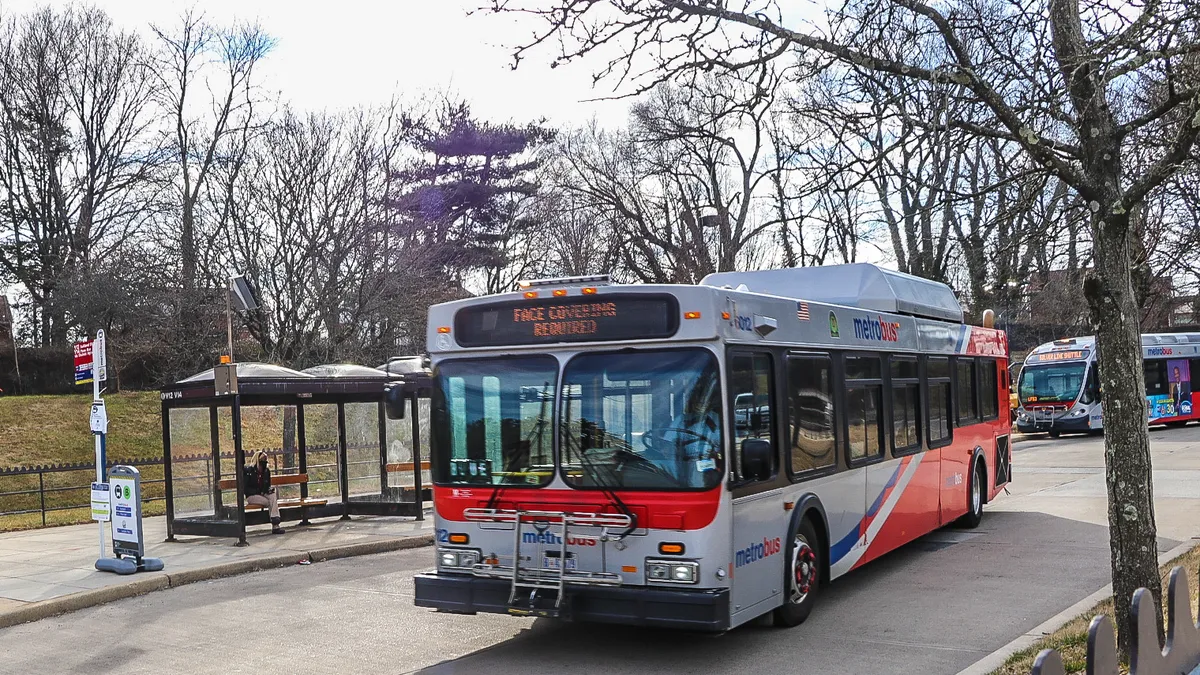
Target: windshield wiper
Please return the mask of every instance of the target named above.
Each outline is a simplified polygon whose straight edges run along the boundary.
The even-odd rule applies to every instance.
[[[518,442],[517,451],[520,452],[521,447],[529,443],[535,434],[539,434],[539,456],[543,449],[540,435],[544,428],[547,420],[547,412],[546,407],[550,398],[544,395],[550,388],[550,384],[547,380],[543,385],[544,387],[538,421],[534,427],[525,438]],[[485,508],[490,510],[494,508],[501,494],[507,487],[502,478],[502,483],[494,487]],[[502,455],[506,454],[502,448]]]
[[[581,441],[577,445],[577,454],[595,480],[602,492],[619,511],[630,519],[630,525],[618,538],[628,537],[637,527],[637,515],[620,498],[614,490],[612,485],[605,480],[601,480],[599,468],[593,459],[583,450]],[[567,431],[562,435],[572,442],[576,441],[569,432],[569,416],[563,419],[564,427]]]

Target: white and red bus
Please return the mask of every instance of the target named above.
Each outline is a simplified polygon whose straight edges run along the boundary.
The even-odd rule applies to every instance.
[[[1017,416],[1017,430],[1023,433],[1046,432],[1053,438],[1064,432],[1100,433],[1104,427],[1095,337],[1089,336],[1061,339],[1038,346],[1026,358],[1019,377],[1017,389],[1020,406]],[[1190,374],[1193,369],[1200,369],[1200,333],[1167,333],[1163,334],[1143,334],[1141,338],[1148,424],[1181,425],[1200,418],[1200,400],[1195,400]]]
[[[867,265],[852,265],[709,275],[698,285],[609,285],[602,276],[530,282],[517,292],[436,305],[429,312],[429,349],[433,373],[431,449],[436,527],[436,570],[415,577],[415,604],[455,613],[492,612],[719,631],[771,612],[779,625],[797,625],[809,615],[823,584],[950,522],[977,526],[985,505],[1010,478],[1007,345],[1003,332],[964,324],[961,308],[948,286]]]

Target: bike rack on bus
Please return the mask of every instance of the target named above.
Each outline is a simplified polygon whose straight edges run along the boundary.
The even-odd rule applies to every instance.
[[[511,580],[509,603],[511,613],[556,616],[560,613],[566,585],[603,586],[620,586],[623,580],[617,573],[583,571],[568,569],[567,541],[570,527],[598,527],[602,529],[602,540],[608,540],[610,529],[628,529],[632,524],[632,518],[624,514],[577,513],[561,511],[531,510],[509,510],[482,508],[464,509],[465,520],[477,522],[514,523],[513,565],[509,567],[490,563],[480,563],[473,566],[472,572],[475,576]],[[521,567],[522,523],[530,523],[541,532],[547,532],[552,525],[561,525],[561,530],[553,534],[559,537],[559,563],[557,568]],[[535,607],[538,590],[556,590],[556,595],[553,610],[545,610]],[[520,589],[530,589],[526,608],[518,607],[517,598]]]

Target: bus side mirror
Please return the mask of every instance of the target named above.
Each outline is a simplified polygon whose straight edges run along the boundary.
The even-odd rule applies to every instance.
[[[747,480],[760,481],[770,478],[771,472],[771,461],[773,454],[773,447],[769,441],[756,438],[747,438],[742,442],[741,451],[741,462],[743,470],[743,478]]]
[[[397,420],[401,420],[405,418],[405,412],[407,400],[403,386],[396,384],[390,384],[385,386],[384,393],[384,404],[386,416],[390,419]]]

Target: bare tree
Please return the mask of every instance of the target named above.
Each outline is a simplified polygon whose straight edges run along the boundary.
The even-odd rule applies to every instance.
[[[7,20],[0,30],[0,243],[0,268],[26,288],[37,309],[37,343],[64,345],[81,309],[58,292],[71,279],[94,278],[96,260],[112,256],[140,232],[152,209],[153,187],[151,180],[157,158],[151,132],[150,85],[144,66],[144,47],[134,34],[117,31],[100,10],[71,8],[58,12],[47,8],[18,19]],[[81,325],[87,331],[100,326]]]
[[[175,167],[174,185],[179,216],[178,227],[170,229],[176,237],[180,259],[182,288],[188,291],[197,288],[200,260],[198,225],[198,206],[209,185],[214,166],[236,156],[246,141],[247,132],[259,122],[255,110],[262,97],[256,87],[255,70],[260,60],[268,54],[276,42],[258,26],[246,24],[225,28],[212,25],[194,8],[184,12],[175,28],[151,26],[158,41],[158,50],[153,63],[159,103],[170,122],[167,133]]]
[[[1065,0],[999,5],[963,0],[935,6],[916,0],[850,1],[829,11],[828,31],[801,23],[772,0],[608,0],[549,0],[541,2],[494,1],[493,10],[523,12],[545,19],[545,28],[514,53],[518,61],[537,48],[555,46],[554,62],[572,61],[610,44],[622,45],[619,55],[599,67],[599,74],[632,80],[638,90],[711,68],[741,70],[794,53],[818,53],[846,65],[893,79],[960,84],[990,115],[986,121],[952,120],[949,126],[1014,143],[1039,167],[1059,178],[1087,203],[1094,243],[1095,271],[1084,284],[1096,331],[1106,417],[1106,472],[1114,595],[1127,598],[1139,585],[1162,597],[1156,557],[1156,536],[1138,321],[1130,243],[1135,231],[1129,215],[1186,163],[1195,161],[1194,146],[1200,132],[1199,5],[1185,0],[1153,0],[1137,8],[1113,7],[1097,0]],[[942,64],[934,69],[912,62],[896,35],[935,35],[934,54],[921,54],[922,62]],[[1132,629],[1127,605],[1117,604],[1120,647],[1127,651]],[[1131,150],[1142,139],[1152,148],[1135,168],[1129,161]]]
[[[665,86],[632,108],[628,129],[607,132],[594,124],[567,135],[559,145],[558,187],[569,194],[571,209],[588,211],[595,220],[608,226],[618,239],[621,273],[643,282],[696,282],[708,273],[757,265],[773,252],[767,249],[770,229],[788,220],[791,211],[770,206],[773,194],[777,200],[781,182],[772,180],[787,168],[772,147],[768,127],[777,81],[772,71],[764,69],[746,78],[724,77],[699,78],[692,89]]]

